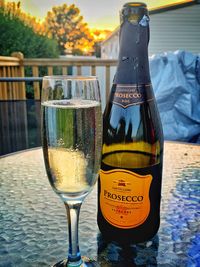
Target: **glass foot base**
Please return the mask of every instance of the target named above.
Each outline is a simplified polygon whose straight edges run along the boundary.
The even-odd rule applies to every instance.
[[[100,265],[93,259],[87,258],[89,257],[82,256],[82,260],[83,262],[79,265],[67,265],[67,259],[65,259],[53,265],[52,267],[100,267]]]

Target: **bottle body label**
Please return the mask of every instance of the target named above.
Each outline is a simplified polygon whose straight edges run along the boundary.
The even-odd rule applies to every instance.
[[[113,103],[122,107],[125,108],[129,107],[129,106],[141,104],[147,101],[153,100],[153,95],[146,95],[148,94],[146,93],[150,94],[151,91],[147,88],[151,86],[151,84],[137,85],[132,85],[118,84],[117,83],[115,93],[114,91]]]
[[[150,212],[150,200],[149,196],[150,188],[153,178],[151,174],[144,175],[140,175],[128,170],[122,169],[112,169],[114,170],[105,171],[101,170],[100,173],[101,188],[100,199],[100,205],[102,213],[105,219],[112,225],[119,228],[128,229],[136,227],[142,224],[147,218]]]

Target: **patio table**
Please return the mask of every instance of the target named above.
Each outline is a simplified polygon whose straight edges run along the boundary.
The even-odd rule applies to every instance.
[[[125,248],[113,243],[106,243],[99,232],[96,221],[97,203],[97,186],[85,200],[81,210],[79,228],[80,249],[82,254],[96,259],[101,267],[119,266],[123,267],[136,266],[189,266],[200,266],[200,234],[199,230],[200,214],[199,202],[200,198],[200,146],[175,142],[165,142],[164,159],[164,167],[161,212],[161,224],[158,234],[150,241],[136,245],[131,245]],[[0,267],[7,267],[17,266],[22,267],[29,267],[50,266],[66,257],[68,247],[67,220],[64,205],[60,199],[52,190],[46,176],[41,148],[37,148],[7,155],[0,158]]]

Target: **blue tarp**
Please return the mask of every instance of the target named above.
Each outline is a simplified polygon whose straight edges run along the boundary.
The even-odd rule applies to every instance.
[[[158,55],[152,56],[150,60],[150,65],[151,77],[153,86],[162,123],[163,124],[164,136],[166,140],[177,140],[185,142],[195,142],[200,143],[200,59],[198,55],[194,55],[191,53],[183,51],[176,51],[174,52],[169,52]]]

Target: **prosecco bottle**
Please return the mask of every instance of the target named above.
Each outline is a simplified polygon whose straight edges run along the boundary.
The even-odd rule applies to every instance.
[[[138,3],[128,3],[124,5],[120,14],[121,25],[120,27],[119,42],[120,46],[118,64],[110,94],[109,100],[105,109],[103,121],[103,136],[102,159],[101,167],[98,184],[98,226],[104,238],[124,244],[129,243],[138,243],[146,241],[150,239],[157,233],[160,222],[160,209],[162,170],[163,156],[163,137],[162,128],[151,83],[149,68],[148,54],[149,32],[149,19],[146,4],[137,2]]]

